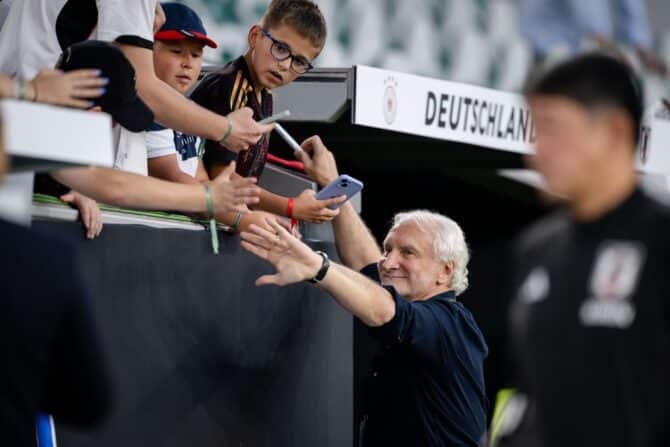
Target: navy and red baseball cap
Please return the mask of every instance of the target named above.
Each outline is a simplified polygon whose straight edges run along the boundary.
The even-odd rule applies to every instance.
[[[180,40],[188,38],[201,41],[206,45],[212,48],[217,48],[218,46],[213,40],[208,37],[206,31],[202,22],[198,15],[190,8],[184,4],[172,2],[160,3],[166,15],[166,20],[163,26],[155,33],[154,38],[158,40],[168,41],[173,40]]]

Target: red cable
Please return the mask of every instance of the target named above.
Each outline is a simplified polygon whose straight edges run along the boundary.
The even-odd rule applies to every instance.
[[[267,160],[279,165],[295,170],[299,171],[304,173],[304,164],[299,161],[293,161],[284,159],[276,156],[272,154],[268,154]]]

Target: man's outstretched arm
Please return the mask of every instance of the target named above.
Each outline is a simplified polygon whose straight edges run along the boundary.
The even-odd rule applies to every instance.
[[[256,285],[272,284],[281,286],[304,281],[313,278],[322,267],[323,258],[275,222],[269,220],[268,225],[275,233],[252,224],[249,232],[242,232],[242,246],[251,253],[271,263],[277,269],[275,274],[262,276],[256,281]],[[377,327],[389,322],[395,316],[395,304],[392,296],[388,291],[361,274],[339,264],[332,263],[325,276],[318,285],[328,293],[342,306],[368,326]]]

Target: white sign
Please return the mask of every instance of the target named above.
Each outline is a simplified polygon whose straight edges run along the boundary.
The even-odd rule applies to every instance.
[[[98,113],[10,99],[0,100],[0,116],[2,120],[5,148],[7,154],[37,159],[84,165],[94,165],[111,167],[113,163],[112,124],[110,116],[105,113]]]
[[[531,153],[534,136],[530,112],[522,95],[480,87],[363,66],[355,66],[355,91],[354,124],[445,140],[471,144],[496,149],[521,153]]]

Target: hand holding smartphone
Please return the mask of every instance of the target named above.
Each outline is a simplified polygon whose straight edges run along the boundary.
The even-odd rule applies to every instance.
[[[345,174],[342,174],[319,191],[315,196],[317,200],[325,200],[344,195],[347,197],[347,201],[357,193],[363,189],[363,183],[360,181],[352,177]],[[344,202],[339,204],[328,206],[332,209],[338,209]]]

